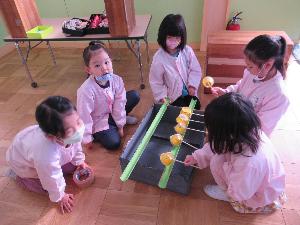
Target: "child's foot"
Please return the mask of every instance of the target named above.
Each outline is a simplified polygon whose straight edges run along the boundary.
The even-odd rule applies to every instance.
[[[203,189],[206,194],[210,197],[214,199],[225,201],[229,201],[229,199],[226,193],[225,192],[220,186],[216,185],[205,185]]]
[[[137,124],[138,120],[137,118],[133,116],[128,116],[127,114],[126,119],[126,124],[130,125],[134,125]]]

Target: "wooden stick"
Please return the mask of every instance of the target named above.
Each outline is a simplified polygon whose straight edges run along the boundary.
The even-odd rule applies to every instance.
[[[190,121],[198,123],[200,123],[204,124],[204,122],[202,121],[190,120],[188,121]]]
[[[197,150],[198,148],[184,141],[182,141],[183,143]]]
[[[189,165],[190,166],[198,169],[202,169],[200,167],[193,165]],[[174,159],[174,161],[184,164],[184,162],[176,159]]]
[[[205,133],[205,131],[204,130],[200,130],[189,128],[187,127],[186,129],[192,130],[198,132]]]
[[[191,113],[194,115],[200,116],[203,117],[205,115],[203,114]]]

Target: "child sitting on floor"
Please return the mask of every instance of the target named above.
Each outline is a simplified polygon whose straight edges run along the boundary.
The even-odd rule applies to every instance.
[[[268,213],[282,207],[286,199],[284,192],[285,188],[285,174],[283,166],[279,157],[268,137],[260,129],[260,121],[254,110],[251,102],[245,99],[241,95],[234,93],[228,93],[214,100],[205,108],[204,118],[208,133],[208,141],[203,148],[195,151],[192,155],[188,155],[185,160],[185,165],[190,165],[197,164],[201,169],[210,166],[211,172],[217,185],[208,185],[204,187],[204,192],[212,198],[229,202],[236,211],[242,213]]]
[[[43,101],[37,108],[35,113],[38,124],[30,126],[19,132],[14,139],[6,154],[7,161],[11,169],[16,175],[16,179],[17,183],[27,190],[43,194],[48,194],[51,201],[60,203],[61,212],[71,212],[73,207],[74,195],[65,192],[66,185],[64,175],[71,174],[77,169],[89,167],[85,162],[85,156],[82,151],[81,142],[85,128],[83,123],[71,102],[67,98],[59,96],[52,96]]]
[[[112,61],[108,55],[106,50],[102,44],[97,42],[92,42],[84,50],[83,57],[89,77],[80,87],[77,92],[77,106],[78,112],[86,127],[84,135],[83,143],[90,147],[92,142],[96,142],[100,143],[109,150],[113,150],[118,149],[121,143],[121,138],[124,135],[123,128],[125,124],[137,124],[137,118],[127,115],[138,103],[140,98],[138,92],[134,90],[126,92],[125,90],[123,81],[121,77],[113,73]]]

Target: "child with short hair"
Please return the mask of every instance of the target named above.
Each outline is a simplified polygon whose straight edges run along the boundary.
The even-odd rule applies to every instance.
[[[106,149],[111,150],[118,149],[121,143],[121,138],[124,135],[123,128],[125,124],[136,124],[138,120],[134,117],[128,115],[138,103],[140,98],[138,92],[134,90],[126,92],[125,90],[123,81],[121,77],[113,73],[112,62],[107,52],[107,51],[101,43],[93,41],[83,50],[83,56],[86,71],[89,75],[88,79],[85,81],[77,91],[77,106],[78,112],[84,123],[86,128],[84,134],[83,143],[90,146],[92,142],[97,142],[102,144]]]
[[[245,58],[245,62],[247,67],[244,72],[243,78],[234,85],[230,85],[225,89],[218,87],[212,87],[212,93],[218,96],[228,92],[236,92],[242,94],[251,101],[254,106],[255,110],[261,121],[263,131],[269,136],[275,128],[277,123],[286,111],[289,105],[289,100],[287,96],[283,79],[285,76],[284,59],[286,46],[286,42],[284,38],[280,36],[259,35],[249,42],[244,50]]]
[[[283,166],[279,157],[268,137],[260,129],[260,121],[250,101],[244,98],[240,94],[234,93],[227,93],[208,104],[204,114],[204,119],[208,134],[208,143],[205,144],[202,149],[196,150],[192,155],[188,155],[185,160],[185,165],[190,165],[197,164],[201,169],[210,166],[211,172],[217,185],[208,185],[204,187],[204,192],[212,198],[229,202],[236,211],[242,213],[268,213],[282,207],[287,198],[284,193],[285,185],[285,174]]]
[[[180,15],[169,14],[162,21],[159,28],[157,41],[161,48],[155,53],[150,69],[149,80],[155,102],[163,102],[167,96],[170,100],[172,105],[183,107],[189,105],[191,99],[197,99],[196,109],[200,109],[201,105],[199,99],[197,98],[201,77],[201,67],[191,47],[186,44],[187,38],[186,29],[183,17]]]
[[[35,115],[38,125],[33,125],[26,128],[19,132],[14,139],[6,154],[7,161],[11,169],[16,175],[16,180],[19,185],[26,189],[37,193],[48,194],[51,201],[60,203],[61,212],[71,212],[73,207],[74,195],[65,192],[66,185],[64,175],[71,174],[77,169],[89,167],[85,162],[85,156],[82,151],[81,142],[85,128],[83,123],[71,102],[67,98],[60,96],[51,96],[37,106]]]

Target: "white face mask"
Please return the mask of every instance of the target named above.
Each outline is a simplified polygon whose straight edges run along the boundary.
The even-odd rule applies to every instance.
[[[171,50],[175,49],[179,46],[180,42],[181,41],[172,40],[168,39],[167,38],[166,43],[167,48],[171,49]]]
[[[76,132],[75,131],[73,135],[67,138],[63,139],[63,143],[66,145],[70,144],[74,144],[82,141],[84,132],[85,131],[85,127],[83,123],[82,125]]]
[[[105,85],[107,81],[111,80],[112,76],[110,73],[105,73],[107,74],[96,76],[95,77],[96,81],[100,83],[101,85]]]
[[[264,63],[262,67],[255,78],[253,78],[253,82],[256,83],[254,82],[259,82],[263,80],[267,77],[268,74],[264,75],[266,76],[260,77],[261,73],[265,68],[265,64]]]

